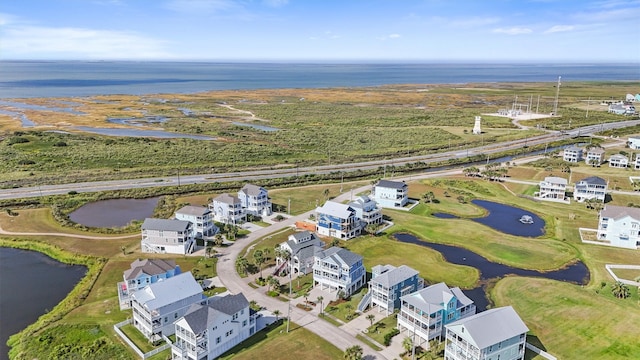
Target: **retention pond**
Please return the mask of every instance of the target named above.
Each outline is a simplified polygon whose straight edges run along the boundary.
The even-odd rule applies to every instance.
[[[158,197],[143,199],[114,199],[97,201],[83,205],[69,215],[71,221],[90,227],[122,227],[128,225],[131,221],[144,219],[152,216],[159,199]]]
[[[401,242],[419,245],[432,249],[441,253],[447,262],[459,265],[463,265],[473,267],[479,270],[480,274],[480,286],[471,290],[465,290],[464,293],[474,301],[479,311],[485,310],[488,305],[488,302],[483,284],[490,279],[501,278],[507,275],[513,275],[531,277],[538,277],[584,285],[589,282],[590,275],[588,269],[585,264],[579,261],[559,270],[544,272],[517,268],[489,261],[485,258],[469,250],[454,246],[432,243],[423,241],[412,235],[403,233],[394,235],[395,239]]]

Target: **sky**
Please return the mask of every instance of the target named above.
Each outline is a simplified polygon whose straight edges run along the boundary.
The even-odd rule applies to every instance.
[[[182,0],[8,0],[0,2],[0,60],[152,60],[175,61],[314,61],[429,62],[439,61],[466,62],[625,62],[640,63],[640,0]]]

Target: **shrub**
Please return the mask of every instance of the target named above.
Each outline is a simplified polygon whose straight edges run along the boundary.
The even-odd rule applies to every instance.
[[[67,143],[63,141],[59,141],[55,143],[54,142],[53,146],[58,147],[66,147],[67,145]]]
[[[8,144],[9,145],[24,143],[28,143],[29,141],[29,139],[20,136],[16,136],[9,139]]]
[[[392,338],[400,333],[401,332],[397,329],[395,328],[393,329],[384,335],[384,339],[383,343],[385,346],[389,346],[391,343]]]
[[[23,160],[19,160],[18,164],[21,165],[31,165],[35,164],[35,161],[27,159],[21,159]]]

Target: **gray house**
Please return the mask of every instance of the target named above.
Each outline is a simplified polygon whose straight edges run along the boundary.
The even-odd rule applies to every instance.
[[[308,231],[302,231],[291,235],[290,235],[286,241],[279,244],[280,248],[287,251],[291,255],[290,263],[292,274],[308,274],[313,270],[314,260],[314,254],[324,248],[324,242],[321,241],[315,233]],[[283,270],[287,263],[285,259],[276,256],[276,274]]]
[[[526,341],[526,334],[529,330],[511,306],[504,307],[491,309],[446,325],[445,360],[483,360],[488,359],[511,360],[524,360]]]
[[[192,223],[188,221],[166,219],[146,218],[141,227],[142,236],[141,245],[141,251],[148,253],[158,253],[185,254],[193,252],[195,247],[195,242]]]

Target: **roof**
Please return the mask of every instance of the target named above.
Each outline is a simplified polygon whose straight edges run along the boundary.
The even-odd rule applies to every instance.
[[[592,148],[587,151],[588,154],[602,154],[606,151],[604,149],[598,148]]]
[[[237,204],[241,203],[238,197],[227,193],[223,193],[213,199],[214,202],[218,202],[225,203],[231,205]]]
[[[377,184],[376,183],[376,187],[393,188],[398,189],[402,189],[407,186],[406,183],[402,182],[393,181],[387,180],[379,180]]]
[[[456,307],[469,305],[473,303],[458,287],[453,288],[449,288],[445,283],[441,282],[430,286],[408,295],[403,296],[401,299],[427,313],[430,314],[443,309],[444,304],[446,304],[455,296],[458,303]]]
[[[154,259],[137,259],[130,264],[130,269],[124,271],[124,279],[127,280],[138,278],[141,274],[145,274],[149,276],[157,275],[166,273],[167,271],[175,269],[177,265],[174,260]]]
[[[584,182],[588,184],[599,185],[607,185],[607,182],[603,179],[599,177],[595,176],[591,176],[593,177],[588,177],[581,180],[580,181],[580,182]]]
[[[545,177],[544,181],[550,183],[558,184],[567,185],[568,182],[567,179],[566,179],[559,177],[555,177],[551,176],[549,177]]]
[[[338,265],[346,265],[350,267],[355,264],[362,261],[363,257],[360,255],[354,253],[342,248],[334,246],[328,249],[324,250],[317,251],[315,255],[316,256],[324,260],[331,259]]]
[[[195,280],[190,272],[186,272],[151,284],[140,290],[133,293],[131,297],[141,304],[149,310],[158,309],[181,300],[198,294],[202,294],[202,288]]]
[[[148,229],[149,230],[174,231],[180,232],[188,230],[191,225],[189,221],[170,219],[166,219],[146,218],[141,227],[144,230]]]
[[[331,201],[327,201],[323,206],[316,209],[316,212],[329,215],[339,217],[337,218],[345,219],[349,218],[352,214],[353,209],[347,205]]]
[[[418,271],[415,270],[405,265],[401,265],[401,266],[382,273],[371,280],[371,282],[382,284],[381,285],[386,288],[389,288],[401,282],[414,276],[418,275]]]
[[[348,205],[349,206],[353,208],[359,208],[363,209],[366,204],[372,205],[370,204],[376,205],[375,201],[368,196],[366,195],[362,195],[357,197],[354,200],[349,202]]]
[[[245,296],[241,293],[238,294],[222,296],[223,297],[215,297],[209,301],[209,306],[223,313],[228,315],[232,315],[249,306],[249,303]]]
[[[628,162],[629,158],[627,156],[620,154],[614,154],[609,157],[610,160],[627,160]]]
[[[458,328],[463,327],[479,349],[485,348],[529,331],[528,327],[524,323],[515,311],[511,306],[491,309],[457,321],[444,326],[454,331]]]
[[[302,231],[304,232],[296,233],[289,236],[293,236],[296,240],[290,240],[290,239],[285,242],[290,248],[292,253],[291,255],[295,255],[304,249],[312,247],[318,245],[323,244],[315,233],[308,231]],[[312,238],[307,241],[299,242],[303,239],[309,236]],[[313,251],[312,253],[307,256],[313,256]]]
[[[255,197],[260,195],[262,191],[266,191],[267,190],[263,188],[252,184],[247,183],[242,187],[240,191],[250,196],[254,196]]]
[[[176,214],[182,214],[196,216],[203,216],[207,214],[212,212],[207,208],[208,207],[187,205],[176,211]]]
[[[629,207],[610,205],[605,205],[602,211],[601,209],[600,216],[603,217],[615,219],[619,219],[628,216],[639,221],[640,221],[640,208]]]

